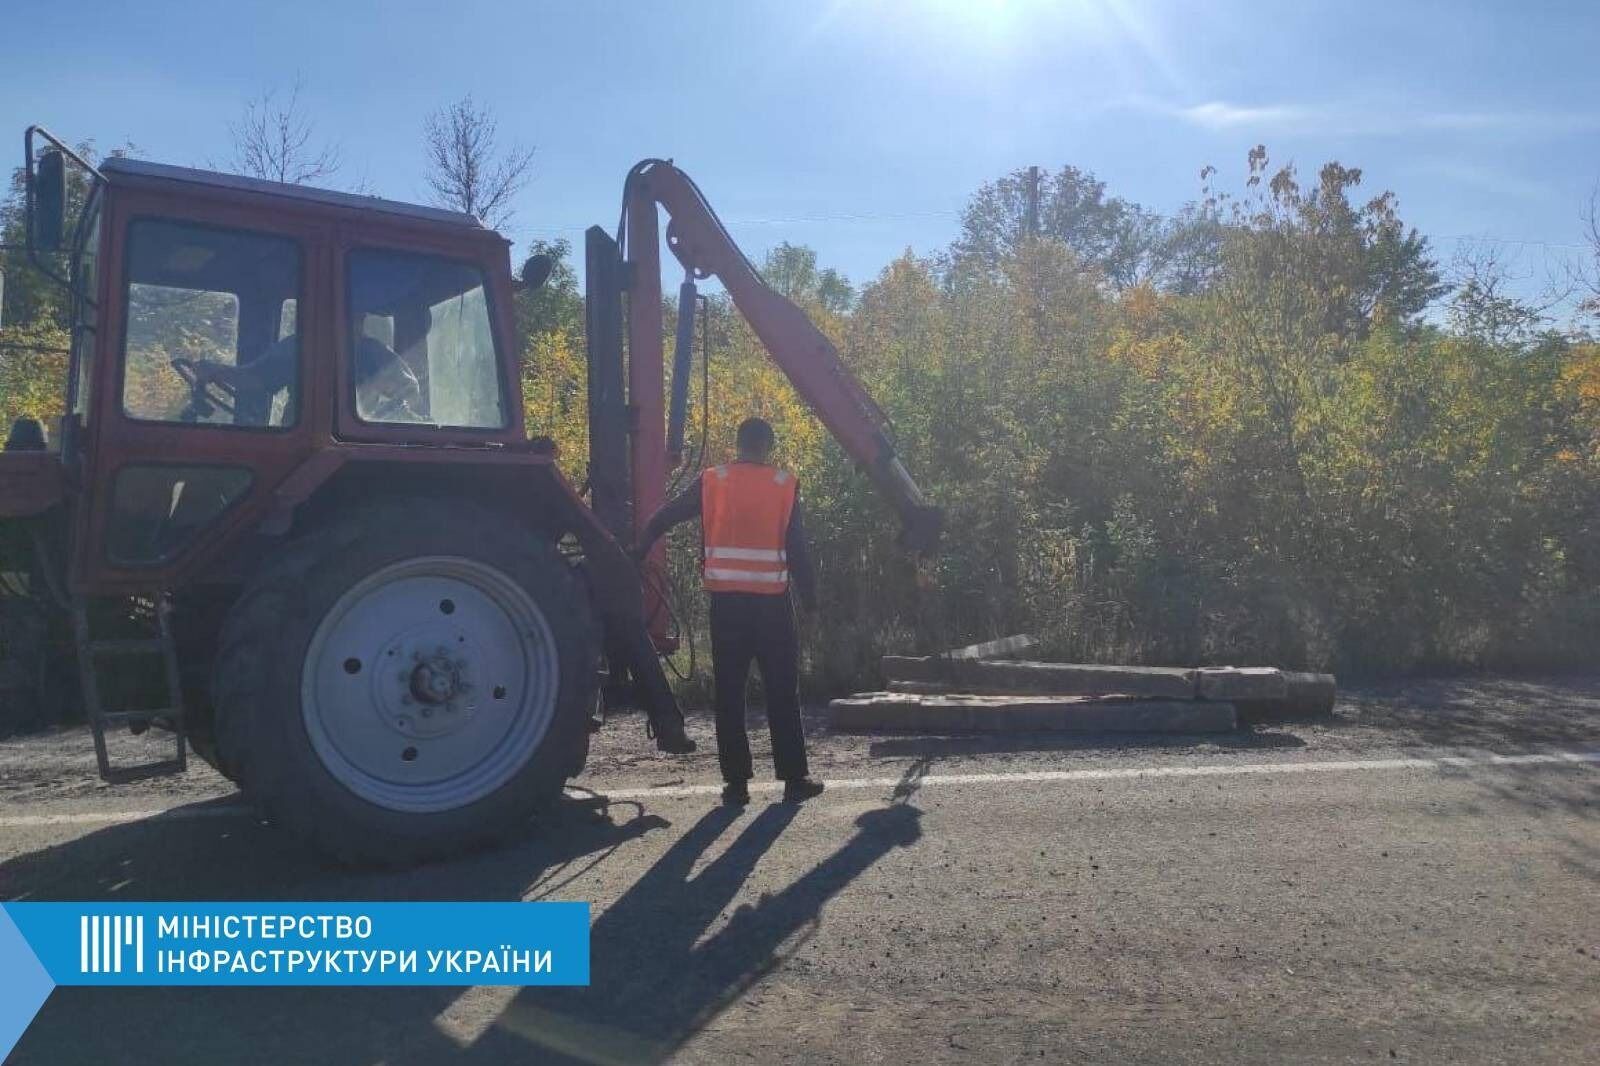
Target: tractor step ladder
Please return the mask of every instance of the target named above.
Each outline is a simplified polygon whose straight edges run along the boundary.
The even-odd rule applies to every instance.
[[[99,773],[106,782],[117,784],[180,773],[186,770],[187,751],[183,701],[175,645],[172,635],[169,603],[164,596],[156,600],[157,636],[147,638],[95,640],[92,636],[87,602],[75,598],[72,611],[82,693],[94,741]],[[102,703],[99,679],[102,660],[109,658],[161,656],[168,705],[148,710],[107,710]],[[107,727],[126,726],[137,734],[158,723],[171,728],[175,747],[171,758],[130,766],[112,767],[105,738]]]

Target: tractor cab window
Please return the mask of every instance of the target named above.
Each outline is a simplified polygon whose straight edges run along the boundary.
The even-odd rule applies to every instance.
[[[300,251],[292,240],[248,232],[160,220],[137,220],[130,225],[127,259],[127,322],[124,357],[123,410],[139,420],[278,429],[294,424],[298,403],[299,345],[295,325],[300,266]]]
[[[97,195],[92,198],[86,234],[82,242],[73,289],[73,331],[71,341],[71,361],[73,380],[70,385],[71,396],[70,413],[81,416],[87,412],[89,404],[92,360],[98,323],[99,244],[101,228],[101,196]]]
[[[360,249],[349,254],[349,312],[356,413],[364,422],[407,423],[453,428],[503,428],[507,421],[483,273],[473,266],[432,256]]]

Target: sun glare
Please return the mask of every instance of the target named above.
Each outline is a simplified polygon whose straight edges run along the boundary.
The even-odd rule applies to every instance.
[[[1094,52],[1100,61],[1120,69],[1131,84],[1153,79],[1161,89],[1182,89],[1184,82],[1163,31],[1157,5],[1142,0],[832,0],[813,24],[812,34],[851,26],[883,32],[981,65],[984,72],[1007,70],[1022,53],[1043,48],[1060,57],[1081,49]]]
[[[965,33],[979,33],[992,40],[1006,40],[1026,30],[1030,24],[1040,19],[1055,20],[1081,9],[1085,6],[1084,0],[925,0],[920,4],[912,5],[928,11],[930,20],[942,22],[946,27]]]
[[[1037,41],[1066,38],[1081,44],[1104,46],[1130,41],[1143,46],[1149,14],[1134,0],[837,0],[824,18],[829,21],[841,15],[853,15],[927,39],[935,39],[962,49],[1009,52]]]
[[[1116,35],[1131,20],[1127,10],[1132,0],[829,0],[816,18],[811,30],[813,34],[844,26],[888,28],[899,34],[964,50],[1007,50],[1038,37],[1067,30],[1080,39],[1097,40]]]

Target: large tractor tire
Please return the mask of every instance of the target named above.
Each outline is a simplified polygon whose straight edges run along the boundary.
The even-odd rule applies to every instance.
[[[587,751],[589,716],[597,681],[597,633],[587,596],[552,545],[493,511],[460,501],[406,500],[385,502],[342,515],[293,542],[246,587],[223,624],[212,684],[217,760],[270,820],[328,855],[362,865],[408,865],[491,843],[523,827],[535,812],[559,799],[566,779],[580,771]]]

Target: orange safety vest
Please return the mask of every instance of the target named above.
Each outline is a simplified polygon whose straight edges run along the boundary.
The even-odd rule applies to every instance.
[[[707,591],[781,594],[788,590],[786,537],[797,494],[797,480],[788,472],[771,466],[752,463],[733,463],[706,470],[701,476],[702,520],[704,535],[704,580]]]

